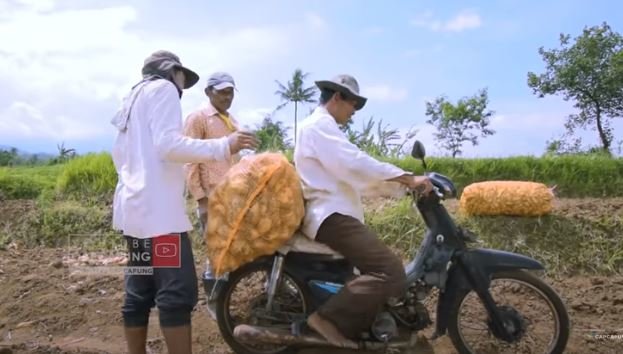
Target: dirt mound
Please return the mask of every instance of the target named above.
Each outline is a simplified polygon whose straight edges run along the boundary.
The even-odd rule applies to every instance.
[[[8,237],[16,231],[16,229],[23,227],[28,217],[36,213],[37,207],[36,201],[32,200],[0,200],[0,249],[4,248],[6,243],[8,243]]]
[[[605,199],[591,198],[583,198],[581,199],[560,199],[555,201],[555,213],[562,215],[566,215],[569,217],[579,218],[593,220],[597,220],[601,219],[605,216],[618,216],[620,222],[623,221],[623,198],[609,198]]]
[[[64,250],[52,249],[20,250],[11,248],[0,252],[0,333],[0,353],[124,353],[125,349],[120,309],[123,299],[122,268],[116,272],[114,268],[100,267],[98,272],[92,271],[114,255],[83,255],[82,262],[69,262]],[[621,347],[623,340],[604,336],[608,334],[623,334],[620,323],[623,313],[623,276],[611,277],[576,277],[552,281],[553,286],[563,297],[568,307],[573,325],[573,330],[567,353],[616,353]],[[215,323],[209,320],[203,299],[193,315],[193,350],[198,353],[231,353],[221,338]],[[157,310],[153,310],[150,321],[149,346],[151,353],[165,353],[164,341],[158,326]],[[422,352],[438,353],[454,353],[448,339],[444,337],[432,344],[422,337]],[[98,260],[99,264],[88,266],[88,260]],[[197,268],[202,269],[198,261]]]
[[[2,236],[15,232],[21,221],[37,212],[35,201],[7,201],[0,202],[0,353],[122,353],[126,351],[120,310],[123,299],[122,254],[101,253],[91,254],[70,253],[63,249],[22,249],[14,244],[2,244]],[[621,275],[607,277],[575,275],[571,277],[552,280],[551,284],[560,293],[568,307],[573,328],[566,353],[618,353],[623,343],[623,279]],[[604,199],[560,199],[556,201],[555,214],[599,224],[605,222],[618,224],[614,229],[619,229],[623,219],[623,198]],[[214,322],[207,316],[204,299],[193,314],[193,340],[194,352],[220,354],[231,353],[223,341]],[[166,353],[164,341],[158,325],[158,314],[155,308],[150,317],[149,348],[151,353]],[[455,353],[447,336],[431,343],[422,336],[418,352],[440,354]],[[381,209],[392,205],[392,201],[381,199],[366,202],[368,208]],[[196,249],[198,273],[202,270],[203,251]],[[446,204],[451,213],[456,211],[457,203],[449,200]],[[432,329],[424,331],[424,335],[430,336]],[[612,231],[612,225],[605,225]]]
[[[125,347],[120,309],[123,301],[123,268],[118,265],[122,263],[115,255],[84,255],[69,259],[66,249],[39,249],[21,250],[11,248],[0,252],[0,283],[2,287],[0,294],[0,353],[124,353]],[[194,342],[198,353],[228,353],[221,340],[216,327],[203,310],[206,302],[202,301],[193,315]],[[158,314],[155,308],[150,317],[149,347],[152,353],[164,352],[164,341],[158,325]],[[115,261],[106,263],[110,258]],[[196,266],[201,269],[199,262]]]

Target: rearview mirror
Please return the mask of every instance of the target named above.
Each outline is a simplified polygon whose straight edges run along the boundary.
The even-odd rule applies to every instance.
[[[424,145],[418,140],[417,139],[414,143],[411,153],[412,154],[410,155],[416,159],[422,160],[421,161],[425,170],[427,169],[427,167],[425,159],[426,154]]]
[[[411,156],[415,158],[416,159],[422,160],[426,155],[425,148],[423,144],[418,140],[417,139],[414,143],[411,153]]]

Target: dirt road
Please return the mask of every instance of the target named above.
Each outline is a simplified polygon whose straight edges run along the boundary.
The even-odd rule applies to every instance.
[[[120,307],[123,297],[121,271],[116,275],[108,273],[84,273],[85,268],[102,270],[105,262],[114,262],[115,258],[93,255],[64,262],[65,251],[58,249],[47,249],[23,250],[10,248],[0,253],[0,353],[124,353],[125,345],[121,324]],[[573,331],[567,353],[623,353],[623,338],[615,339],[598,337],[606,331],[623,333],[623,277],[576,277],[553,281],[554,287],[562,294],[569,309],[573,324]],[[193,344],[195,353],[230,353],[220,336],[214,323],[209,319],[202,300],[193,316]],[[158,327],[157,314],[156,310],[152,313],[149,336],[149,348],[152,353],[165,352],[163,338]],[[417,353],[454,353],[447,337],[430,344],[422,335]]]

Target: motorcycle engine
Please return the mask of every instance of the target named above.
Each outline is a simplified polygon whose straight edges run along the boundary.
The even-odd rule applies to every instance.
[[[389,342],[390,340],[398,335],[398,328],[395,320],[393,316],[388,312],[385,311],[378,314],[376,318],[371,327],[371,330],[373,337],[382,342]]]
[[[409,289],[403,303],[399,305],[391,307],[390,310],[397,320],[399,325],[417,331],[421,330],[432,324],[428,311],[423,302],[427,297],[431,288],[429,287],[418,284]]]

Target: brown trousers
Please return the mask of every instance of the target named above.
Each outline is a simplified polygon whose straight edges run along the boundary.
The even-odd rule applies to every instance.
[[[361,275],[350,280],[339,293],[335,295],[319,308],[318,313],[324,318],[330,321],[347,337],[355,339],[363,332],[369,330],[376,316],[390,297],[401,297],[406,287],[406,276],[402,261],[383,242],[379,240],[376,234],[358,220],[352,217],[334,213],[323,222],[316,236],[316,241],[323,243],[340,253],[355,267],[359,269]]]

